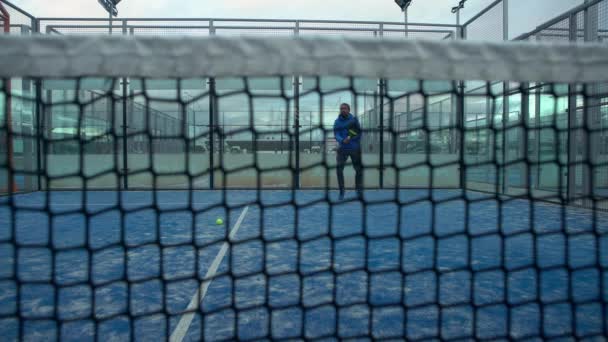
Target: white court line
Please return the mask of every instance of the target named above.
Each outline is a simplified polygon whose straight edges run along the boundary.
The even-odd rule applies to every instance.
[[[186,309],[186,311],[194,311],[203,300],[210,285],[218,269],[220,264],[224,257],[229,247],[229,243],[225,241],[219,252],[213,261],[205,276],[205,280],[197,290],[191,300]],[[174,342],[181,342],[185,336],[194,317],[195,312],[190,312],[183,314],[175,329],[171,335],[169,341]],[[229,241],[234,238],[248,210],[248,205],[242,211],[237,221],[233,227],[229,235]]]
[[[85,202],[84,205],[87,206],[117,206],[121,204],[124,206],[128,204],[130,206],[147,206],[155,204],[154,202],[147,202],[137,203],[127,202],[123,201],[122,203],[117,202],[111,203],[89,203]],[[171,202],[157,201],[156,204],[160,206],[167,205],[186,205],[193,204],[191,205],[214,204],[218,204],[218,201],[210,202]],[[81,206],[83,203],[54,203],[52,200],[48,202],[49,206]]]

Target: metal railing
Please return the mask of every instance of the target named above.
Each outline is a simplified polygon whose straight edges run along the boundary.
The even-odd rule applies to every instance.
[[[112,30],[122,34],[125,27],[128,34],[207,34],[245,34],[249,33],[302,34],[346,34],[376,36],[446,39],[457,39],[462,31],[462,38],[470,39],[475,26],[480,24],[495,12],[501,16],[493,18],[490,30],[486,26],[482,39],[503,40],[507,35],[509,24],[507,0],[496,0],[463,24],[410,23],[383,21],[282,19],[252,19],[214,18],[118,18],[112,20]],[[23,32],[58,33],[103,33],[111,28],[106,18],[40,17],[36,17],[7,0],[0,0],[12,15],[11,24]],[[550,30],[558,31],[553,26],[567,20],[572,16],[584,12],[593,7],[605,3],[606,0],[591,0],[570,10],[539,26],[535,30],[517,36],[512,40],[524,40],[546,32],[547,38],[551,36]],[[601,37],[608,37],[608,29],[600,29]],[[566,36],[555,32],[555,38],[562,38]],[[167,30],[167,32],[158,32],[158,30]]]
[[[122,18],[113,20],[112,27],[113,34],[152,35],[168,35],[172,34],[189,35],[263,34],[300,35],[316,34],[321,35],[336,34],[375,37],[402,37],[436,39],[454,39],[457,35],[458,29],[457,25],[415,23],[409,23],[406,28],[404,23],[390,22],[310,20],[284,19],[286,20],[270,19],[181,18],[162,19],[158,18]],[[49,33],[94,34],[101,34],[109,31],[110,27],[107,19],[97,18],[36,18],[36,26],[40,32]]]

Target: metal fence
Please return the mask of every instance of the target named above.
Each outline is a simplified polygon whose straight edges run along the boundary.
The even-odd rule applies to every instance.
[[[567,169],[563,170],[564,177],[565,191],[570,197],[587,196],[599,188],[603,189],[603,197],[608,194],[608,116],[608,84],[595,84],[587,86],[585,100],[582,104],[575,96],[569,96],[568,105],[562,121],[567,130],[560,132],[560,138],[569,149],[563,152],[568,163]],[[559,16],[540,26],[536,30],[516,38],[519,40],[540,41],[608,42],[608,1],[594,0],[579,6],[570,11]],[[538,120],[533,123],[536,127],[541,127],[542,123]],[[537,96],[533,105],[537,106],[541,98]],[[542,144],[543,140],[540,136],[536,139]],[[592,167],[584,163],[591,163]]]
[[[497,82],[494,86],[504,89],[493,99],[486,99],[486,103],[498,104],[498,110],[491,114],[482,113],[482,118],[494,117],[501,125],[494,132],[502,137],[492,149],[497,152],[496,158],[499,163],[513,163],[508,167],[500,167],[495,170],[491,167],[478,167],[469,175],[467,187],[475,189],[483,189],[486,183],[496,187],[504,194],[518,194],[524,189],[540,191],[583,206],[590,206],[576,198],[589,198],[592,194],[604,198],[608,191],[608,84],[587,85],[585,99],[571,94],[575,91],[564,84],[562,91],[550,90],[542,84],[510,84]],[[567,42],[605,42],[608,37],[608,0],[588,0],[582,4],[544,23],[530,32],[517,36],[513,40]],[[509,39],[509,22],[508,18],[509,0],[496,0],[462,26],[465,39],[498,41]],[[478,136],[486,133],[486,123],[477,122],[468,129]],[[527,89],[519,99],[504,93],[513,88]],[[516,161],[524,156],[535,163],[526,171],[524,165],[518,166]],[[509,148],[522,140],[527,140],[528,152]],[[482,160],[488,152],[468,153],[474,159],[481,155]],[[476,93],[477,87],[467,87],[466,92]],[[556,163],[547,162],[552,156],[559,158]],[[465,113],[476,112],[465,104]],[[487,138],[482,136],[481,141],[488,142]],[[524,131],[516,126],[526,127]],[[523,176],[529,173],[527,181]],[[602,209],[608,209],[604,202]]]
[[[608,40],[608,1],[602,0],[593,0],[577,7],[541,25],[531,32],[518,36],[513,40],[559,41],[600,42],[604,42]]]
[[[464,39],[472,40],[495,41],[508,40],[508,25],[509,21],[508,16],[508,1],[502,0],[495,1],[465,23],[462,27],[463,35]]]
[[[401,37],[435,39],[457,39],[458,26],[448,24],[416,23],[365,21],[311,20],[285,19],[242,19],[220,18],[127,18],[113,19],[110,26],[108,18],[48,18],[36,17],[6,0],[0,0],[7,9],[11,18],[12,32],[17,33],[34,32],[52,34],[104,34],[109,33],[118,34],[153,35],[233,35],[252,34],[275,35],[345,35],[375,37]]]
[[[183,35],[205,36],[216,35],[342,35],[368,37],[489,40],[497,41],[509,39],[509,0],[496,0],[462,25],[386,22],[276,19],[174,18],[115,18],[110,26],[108,18],[37,18],[5,0],[0,0],[10,15],[10,32],[16,34],[100,34],[158,36]],[[366,86],[357,88],[357,94],[353,94],[346,80],[322,79],[319,88],[332,94],[334,102],[351,102],[367,133],[363,145],[364,153],[377,156],[381,165],[384,154],[403,153],[429,153],[456,156],[462,138],[455,128],[458,124],[455,107],[457,103],[453,95],[444,95],[441,91],[423,101],[415,96],[400,96],[389,80],[363,80]],[[209,136],[203,140],[192,139],[191,151],[220,153],[268,152],[295,156],[295,166],[299,171],[301,154],[325,152],[331,149],[331,126],[320,121],[319,112],[325,110],[307,103],[306,96],[296,93],[310,88],[311,80],[295,77],[280,87],[294,98],[289,110],[268,106],[269,119],[255,126],[260,133],[257,137],[243,135],[248,127],[239,124],[239,115],[247,115],[242,110],[225,104],[221,110],[203,101],[187,109],[186,125],[191,136]],[[605,41],[608,37],[608,0],[593,0],[572,10],[515,39],[522,40]],[[143,103],[137,102],[137,87],[132,82],[128,88],[130,101],[126,107],[117,104],[118,112],[126,108],[129,131],[117,137],[128,145],[127,152],[132,155],[149,153],[150,144],[146,144],[136,132],[138,118],[144,117]],[[496,110],[501,112],[502,122],[507,122],[512,116],[541,125],[542,117],[511,108],[509,95],[486,100],[486,105],[479,108],[463,103],[468,115],[463,126],[475,129],[478,123],[495,115],[489,112],[490,100],[502,102]],[[160,134],[171,134],[171,128],[183,125],[174,108],[166,108],[157,103],[147,110]],[[608,108],[606,98],[592,98],[582,108],[570,109],[570,115],[581,115],[588,107],[601,127],[597,142],[604,141],[606,131],[603,113]],[[22,82],[22,92],[40,91],[47,101],[63,97],[65,89]],[[564,184],[569,184],[565,192],[575,193],[583,189],[589,170],[571,169]],[[509,183],[510,175],[522,171],[512,168],[500,170],[501,189],[507,194],[510,188],[523,187],[523,183]],[[200,87],[220,92],[233,88],[229,80],[201,80]],[[464,144],[470,155],[481,155],[484,137],[477,133],[470,145]],[[383,165],[379,166],[378,174],[368,186],[373,187],[394,186],[385,180]],[[177,153],[184,147],[178,141],[153,148],[164,153]],[[37,144],[21,142],[21,153],[41,154]],[[542,170],[537,169],[538,175],[530,186],[546,190],[556,190],[541,182]],[[539,112],[543,106],[543,95],[531,96],[530,107]],[[531,138],[535,145],[531,154],[542,150],[542,136],[535,131]],[[61,128],[61,115],[70,115],[64,112],[56,115],[55,121],[44,123],[46,129]],[[107,148],[102,141],[90,147],[90,153],[103,153]],[[481,182],[490,172],[479,170],[480,177],[471,172],[470,180]],[[503,146],[523,137],[518,133],[511,136],[504,134]],[[70,147],[57,145],[48,151],[59,154],[68,152]],[[39,155],[37,161],[29,164],[32,171],[46,166]],[[468,83],[460,85],[468,92],[474,93],[479,85]],[[13,115],[34,115],[38,109],[22,107],[23,112]],[[502,147],[502,159],[507,161],[510,152],[519,155],[522,151],[511,151]],[[110,111],[109,104],[98,104],[98,112]],[[95,124],[106,125],[110,119],[98,117]],[[496,87],[505,90],[511,89],[509,84],[497,83]],[[431,131],[422,128],[424,113],[428,116],[426,122]],[[445,186],[462,187],[463,183],[445,182]],[[160,85],[156,89],[148,83],[148,90],[164,90],[167,86]],[[597,85],[594,91],[602,92],[606,85]],[[531,93],[543,85],[530,85]],[[570,151],[569,159],[581,158]],[[14,129],[18,130],[36,129],[30,126]],[[559,120],[575,120],[561,115]],[[209,165],[216,163],[211,153]],[[395,112],[391,118],[382,113]],[[428,152],[423,142],[429,140]],[[213,186],[213,179],[203,186]],[[121,94],[121,88],[118,84],[117,92]],[[122,125],[120,119],[113,124]]]
[[[516,3],[521,3],[513,0],[495,0],[461,26],[463,38],[467,40],[497,41],[506,40],[532,40],[555,41],[605,41],[608,37],[606,0],[585,0],[585,3],[569,10],[562,14],[557,16],[546,22],[542,23],[536,28],[531,31],[515,36],[510,35],[511,26],[516,25],[517,18],[512,10]],[[576,27],[576,33],[571,38],[570,31],[570,22]],[[585,21],[594,20],[598,27],[586,26]],[[593,37],[585,35],[585,32],[594,32]]]

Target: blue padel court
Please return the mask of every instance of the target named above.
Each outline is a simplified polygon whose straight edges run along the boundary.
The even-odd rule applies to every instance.
[[[515,338],[530,336],[593,335],[604,330],[602,299],[608,292],[604,274],[598,271],[608,263],[607,213],[511,198],[497,198],[483,193],[454,190],[366,190],[364,204],[351,196],[338,203],[336,192],[308,190],[294,191],[219,190],[215,191],[41,192],[0,198],[0,239],[12,242],[0,245],[1,274],[5,280],[0,283],[0,314],[20,316],[25,340],[51,340],[57,337],[69,341],[102,340],[157,340],[169,337],[173,341],[308,337],[315,338],[327,336],[388,338],[404,336],[413,339],[511,336]],[[9,341],[18,338],[19,324],[16,319],[2,319],[0,331]],[[56,316],[63,324],[48,318]]]

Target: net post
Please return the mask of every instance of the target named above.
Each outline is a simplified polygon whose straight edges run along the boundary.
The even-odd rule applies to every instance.
[[[6,155],[7,159],[6,163],[7,167],[7,193],[11,194],[16,190],[14,185],[13,164],[12,134],[11,115],[11,78],[4,78],[2,81],[2,87],[5,94],[5,119],[4,121],[6,129],[5,135],[6,137],[7,154]],[[4,34],[10,33],[10,16],[0,2],[0,18],[2,18],[3,25],[2,30]]]
[[[128,175],[129,177],[128,156],[128,132],[129,126],[127,121],[128,119],[127,101],[128,97],[128,93],[127,88],[129,83],[127,77],[123,77],[121,82],[122,84],[122,124],[123,144],[123,167],[122,171],[123,177],[123,187],[125,191],[129,189]],[[122,20],[122,35],[127,35],[127,24],[125,20]]]
[[[6,160],[7,175],[6,184],[7,186],[6,191],[9,195],[15,192],[14,183],[14,165],[12,143],[11,106],[11,91],[10,78],[2,78],[2,90],[5,96],[4,107],[5,116],[4,117],[3,123],[5,127],[4,138],[5,138],[3,142],[7,147]],[[0,189],[1,193],[6,189]]]
[[[44,171],[44,182],[43,186],[47,191],[50,187],[50,185],[47,167],[49,163],[49,154],[52,153],[55,147],[47,142],[53,137],[52,129],[54,124],[53,115],[53,90],[47,88],[46,93],[46,101],[49,105],[43,105],[43,119],[45,127],[45,132],[42,137],[43,152],[43,156],[42,167]]]
[[[379,80],[378,79],[376,89],[374,90],[373,97],[373,108],[370,112],[369,124],[369,128],[371,128],[370,137],[371,146],[370,147],[370,152],[373,152],[373,146],[375,146],[377,142],[377,129],[375,128],[377,124],[378,114],[378,108]]]
[[[300,189],[300,116],[300,103],[299,99],[300,95],[299,93],[300,81],[299,76],[295,76],[291,79],[293,80],[292,85],[294,93],[294,123],[295,145],[295,168],[293,174],[293,180],[292,189]],[[299,30],[300,22],[296,20],[295,24],[294,35],[297,36],[299,35]],[[281,79],[281,87],[283,87],[283,82]],[[311,148],[309,145],[309,149]]]
[[[567,131],[567,178],[566,182],[567,190],[566,192],[567,202],[570,203],[575,200],[576,196],[576,154],[578,146],[578,135],[576,129],[576,84],[568,84],[568,105],[567,116],[568,120]],[[577,22],[576,14],[572,13],[569,18],[569,37],[570,41],[576,41],[577,35]]]
[[[597,103],[596,92],[596,85],[592,84],[590,85],[584,85],[583,92],[585,94],[582,115],[581,141],[580,145],[583,149],[582,154],[582,187],[581,191],[582,205],[588,208],[593,208],[593,175],[595,174],[596,152],[600,142],[596,143],[594,138],[596,134],[592,133],[597,130],[597,112],[600,108],[601,104]]]
[[[21,147],[22,163],[21,168],[24,173],[22,178],[23,180],[21,191],[26,191],[30,192],[34,190],[34,185],[32,181],[32,174],[34,167],[33,163],[35,156],[35,143],[33,143],[34,125],[34,116],[35,108],[32,108],[32,116],[28,126],[22,116],[17,122],[17,123],[20,128],[20,135],[18,138],[21,142]],[[22,94],[26,94],[30,92],[30,84],[34,79],[25,77],[20,80],[22,80],[22,83],[20,90]],[[21,30],[22,34],[28,34],[28,29],[22,25]]]
[[[208,128],[209,132],[209,147],[208,151],[209,155],[209,189],[215,189],[214,172],[214,123],[214,108],[215,86],[215,80],[212,76],[208,80],[209,111],[208,116],[209,124]],[[209,19],[209,35],[211,36],[215,35],[214,21]]]
[[[461,189],[466,190],[467,185],[466,182],[466,162],[464,158],[465,154],[465,128],[466,130],[465,121],[465,116],[464,95],[465,85],[463,81],[455,81],[456,89],[456,127],[457,133],[456,131],[455,137],[457,137],[458,143],[459,171],[459,181]]]
[[[570,84],[568,87],[568,107],[567,118],[568,116],[567,135],[568,146],[567,155],[567,199],[568,203],[574,200],[576,196],[576,153],[578,145],[578,135],[576,129],[577,122],[576,121],[576,85]]]
[[[509,167],[507,165],[507,160],[509,156],[508,149],[507,124],[510,119],[510,86],[509,82],[503,82],[503,101],[502,124],[502,162],[500,179],[501,185],[501,193],[506,194],[508,190],[507,184],[508,180]],[[508,0],[502,0],[503,12],[503,25],[502,29],[503,33],[502,41],[508,41]]]
[[[300,113],[299,92],[300,82],[298,76],[293,76],[294,102],[294,123],[295,145],[295,169],[293,175],[294,177],[292,187],[294,189],[300,189],[300,119],[299,117]]]
[[[541,95],[541,86],[537,84],[537,86],[535,93],[535,99],[534,103],[535,107],[534,133],[535,139],[534,148],[536,167],[536,171],[535,184],[531,185],[534,186],[538,189],[540,189],[541,162],[540,155],[540,140],[541,134],[540,127],[541,123],[540,119],[541,101],[540,99]]]
[[[41,114],[42,112],[42,80],[38,78],[33,79],[35,90],[35,94],[36,104],[34,109],[35,123],[34,127],[36,138],[36,179],[37,185],[36,190],[42,190],[41,178],[42,156],[41,152],[42,150],[43,143],[41,138],[44,127]]]
[[[209,124],[209,186],[210,189],[214,189],[214,137],[215,124],[214,119],[214,108],[215,86],[215,79],[211,77],[208,79],[209,95],[209,118],[208,116]]]
[[[385,171],[384,162],[384,104],[385,84],[386,80],[381,78],[379,81],[379,109],[379,126],[376,127],[379,129],[379,186],[381,189],[384,188],[384,169]]]
[[[461,189],[466,190],[467,185],[466,182],[466,167],[464,159],[465,150],[465,128],[464,105],[464,92],[465,86],[464,81],[455,81],[456,91],[456,99],[455,103],[456,107],[456,130],[452,136],[453,145],[459,145],[453,147],[454,151],[458,153],[459,169],[458,181]],[[467,23],[460,25],[460,8],[456,13],[456,20],[457,40],[467,40]]]
[[[601,93],[599,84],[587,84],[584,90],[585,95],[584,99],[583,126],[583,135],[582,139],[585,143],[586,161],[583,165],[583,182],[584,206],[588,207],[592,207],[593,203],[593,179],[596,169],[595,165],[602,142],[598,133],[601,128],[601,114],[602,102],[598,95]],[[597,42],[599,39],[599,20],[598,5],[586,7],[584,11],[584,38],[585,42]],[[586,4],[592,1],[586,0]]]
[[[540,152],[541,144],[540,140],[541,138],[541,129],[540,131],[541,124],[540,115],[541,107],[541,103],[542,85],[537,83],[536,85],[534,107],[535,105],[534,135],[535,137],[534,148],[536,167],[536,171],[535,184],[531,185],[539,189],[541,188],[541,184],[540,180],[541,172],[542,165]],[[536,41],[540,41],[540,37],[536,36],[535,39]]]
[[[509,107],[509,91],[508,93],[509,86],[509,82],[503,82],[503,105],[501,125],[502,137],[502,158],[501,156],[502,165],[500,165],[500,192],[505,195],[507,188],[506,183],[508,182],[507,171],[507,159],[508,155],[507,148],[507,122],[509,119],[510,112]]]
[[[519,141],[523,142],[523,144],[519,144],[520,148],[520,159],[524,160],[525,164],[523,167],[523,177],[522,175],[523,182],[522,186],[524,187],[529,195],[530,191],[530,171],[528,150],[529,138],[528,134],[530,125],[529,106],[529,95],[530,83],[525,82],[520,84],[521,100],[521,113],[519,123],[523,128],[518,130]]]
[[[454,135],[454,141],[458,140],[458,147],[457,147],[459,158],[459,184],[461,189],[466,190],[466,168],[464,159],[465,149],[465,125],[464,102],[464,92],[465,86],[464,81],[456,81],[455,83],[457,96],[456,101],[456,125],[457,131]],[[456,12],[457,40],[466,40],[466,32],[467,24],[461,24],[460,15],[460,7]]]
[[[456,117],[457,113],[456,108],[456,101],[453,91],[450,95],[450,114],[448,117],[449,135],[450,143],[448,147],[448,151],[450,154],[454,154],[457,152],[456,143]],[[409,112],[409,102],[408,104],[408,108],[407,112]]]

